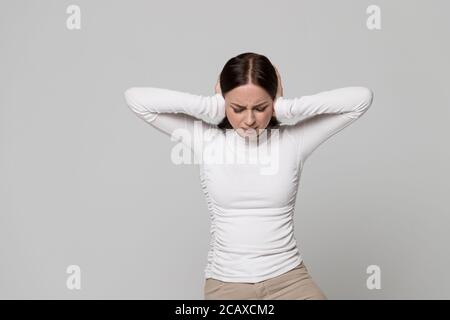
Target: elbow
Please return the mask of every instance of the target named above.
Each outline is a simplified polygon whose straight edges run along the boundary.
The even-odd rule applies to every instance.
[[[135,98],[134,100],[136,88],[132,87],[130,88],[128,88],[124,93],[125,100],[128,106],[130,106],[134,104]]]
[[[128,107],[133,112],[139,117],[146,121],[151,122],[156,118],[156,112],[149,107],[149,99],[145,96],[143,91],[144,87],[132,87],[127,89],[124,93],[125,100]]]
[[[356,86],[352,87],[347,88],[349,96],[351,96],[348,107],[350,108],[348,115],[352,118],[356,119],[360,117],[369,109],[372,104],[373,100],[373,91],[367,87],[359,86],[359,87]]]
[[[138,88],[136,87],[132,87],[127,89],[124,93],[124,97],[127,105],[134,113],[141,114],[145,111],[141,106],[138,101],[137,96],[137,92]]]
[[[370,88],[364,87],[356,87],[354,88],[358,91],[357,92],[356,96],[358,97],[358,101],[357,105],[356,110],[357,111],[362,114],[368,110],[372,104],[374,95],[372,90]]]
[[[372,105],[373,99],[373,95],[374,97],[373,91],[369,88],[365,87],[361,87],[362,103],[364,105],[368,108]]]

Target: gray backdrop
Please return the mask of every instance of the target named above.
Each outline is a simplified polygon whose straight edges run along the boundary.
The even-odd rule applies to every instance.
[[[225,62],[236,54],[251,51],[266,55],[280,69],[286,98],[347,86],[367,86],[375,92],[372,108],[360,119],[318,148],[304,166],[295,215],[295,235],[311,274],[330,299],[383,299],[450,298],[449,218],[448,195],[450,175],[449,128],[449,4],[445,1],[235,1],[61,1],[7,1],[0,4],[0,121],[0,298],[78,299],[82,298],[203,299],[203,275],[209,242],[209,218],[198,175],[198,165],[174,165],[169,158],[174,142],[135,116],[124,103],[123,91],[132,86],[147,85],[212,96],[216,79]],[[67,29],[67,6],[74,4],[81,8],[81,30]],[[66,285],[68,265],[81,267],[81,290],[69,290]],[[368,265],[381,267],[381,289],[369,290],[366,286]],[[366,26],[370,4],[381,8],[381,30],[369,30]]]

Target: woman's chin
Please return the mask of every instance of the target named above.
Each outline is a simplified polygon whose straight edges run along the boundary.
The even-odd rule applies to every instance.
[[[261,132],[263,130],[256,128],[258,129],[250,129],[246,130],[242,128],[238,128],[237,130],[236,128],[237,133],[242,137],[254,137],[258,136]]]

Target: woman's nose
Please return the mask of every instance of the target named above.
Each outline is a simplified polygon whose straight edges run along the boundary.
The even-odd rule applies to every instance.
[[[245,120],[245,124],[250,127],[251,126],[254,124],[255,120],[255,119],[254,115],[252,111],[247,112],[247,115]]]

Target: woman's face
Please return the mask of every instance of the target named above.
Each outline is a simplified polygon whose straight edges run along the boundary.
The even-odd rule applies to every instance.
[[[252,136],[256,134],[260,134],[261,130],[265,129],[270,121],[273,114],[273,100],[267,92],[262,88],[256,85],[250,83],[235,88],[225,94],[225,110],[228,120],[232,126],[237,131],[240,136]]]

